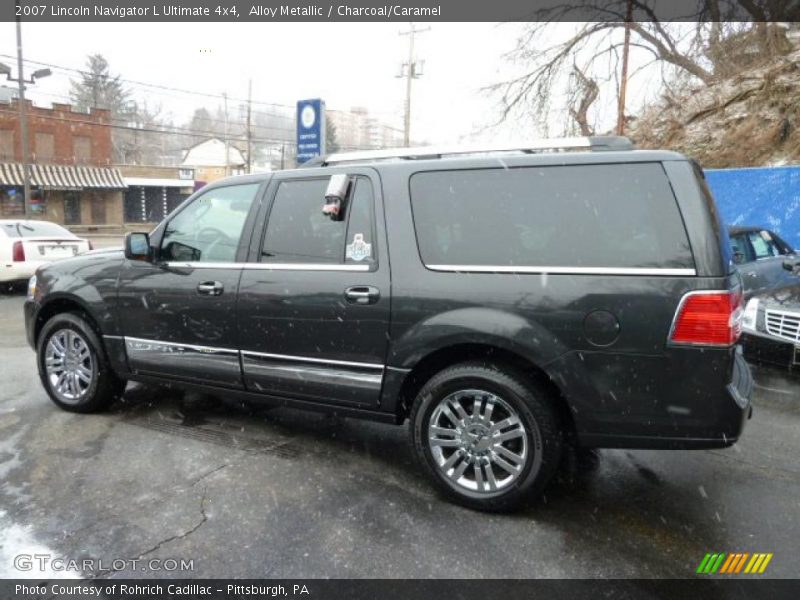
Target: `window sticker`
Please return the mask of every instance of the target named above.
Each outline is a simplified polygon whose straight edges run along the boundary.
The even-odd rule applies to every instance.
[[[372,252],[371,251],[372,244],[364,241],[364,234],[360,233],[356,233],[352,243],[346,245],[346,258],[355,261],[361,261],[367,258],[371,257]]]

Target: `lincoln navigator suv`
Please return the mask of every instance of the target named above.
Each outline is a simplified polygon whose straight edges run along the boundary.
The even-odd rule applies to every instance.
[[[401,425],[408,420],[413,451],[435,486],[458,503],[484,510],[507,511],[536,499],[554,474],[564,447],[695,449],[727,447],[736,442],[751,411],[752,378],[737,343],[741,331],[742,289],[727,237],[699,166],[673,152],[634,150],[627,139],[608,136],[477,147],[403,149],[328,155],[294,170],[227,178],[200,189],[149,233],[128,233],[123,250],[96,251],[41,267],[31,281],[24,309],[28,336],[46,393],[64,410],[86,413],[103,409],[122,394],[128,381],[183,386],[247,402],[284,405]]]

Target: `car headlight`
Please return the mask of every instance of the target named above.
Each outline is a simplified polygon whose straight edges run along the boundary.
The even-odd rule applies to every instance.
[[[756,329],[758,310],[758,306],[759,302],[757,298],[751,298],[748,302],[745,308],[742,321],[742,327],[746,330],[755,331]]]
[[[37,276],[33,275],[29,280],[27,290],[27,300],[32,301],[33,302],[37,287]]]

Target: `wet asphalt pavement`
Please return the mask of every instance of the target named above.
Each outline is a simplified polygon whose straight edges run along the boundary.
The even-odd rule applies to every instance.
[[[0,293],[0,577],[21,577],[12,562],[18,554],[38,552],[62,558],[102,560],[106,570],[117,561],[139,559],[138,566],[100,572],[102,576],[267,577],[691,577],[706,552],[774,552],[766,574],[773,577],[796,577],[800,571],[800,377],[758,371],[754,414],[740,443],[727,450],[666,452],[610,450],[579,458],[570,454],[544,499],[526,512],[510,515],[480,514],[447,503],[437,496],[413,461],[405,428],[280,409],[247,414],[211,397],[130,385],[123,401],[106,414],[79,416],[56,409],[39,385],[33,353],[26,344],[21,314],[22,293]],[[193,560],[193,570],[175,573],[151,570],[146,564],[153,559]]]

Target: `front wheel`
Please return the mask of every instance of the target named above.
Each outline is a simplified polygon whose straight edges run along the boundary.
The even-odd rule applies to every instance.
[[[420,391],[413,406],[411,417],[411,436],[417,456],[426,466],[438,488],[455,501],[471,508],[492,511],[506,511],[525,505],[539,493],[553,476],[559,463],[562,446],[562,437],[548,389],[513,369],[476,362],[469,362],[450,367],[436,374]]]
[[[37,359],[40,378],[44,387],[53,402],[63,409],[73,412],[87,413],[104,409],[124,392],[125,382],[117,377],[110,368],[99,339],[91,327],[79,314],[63,313],[53,317],[45,323],[37,343]]]

